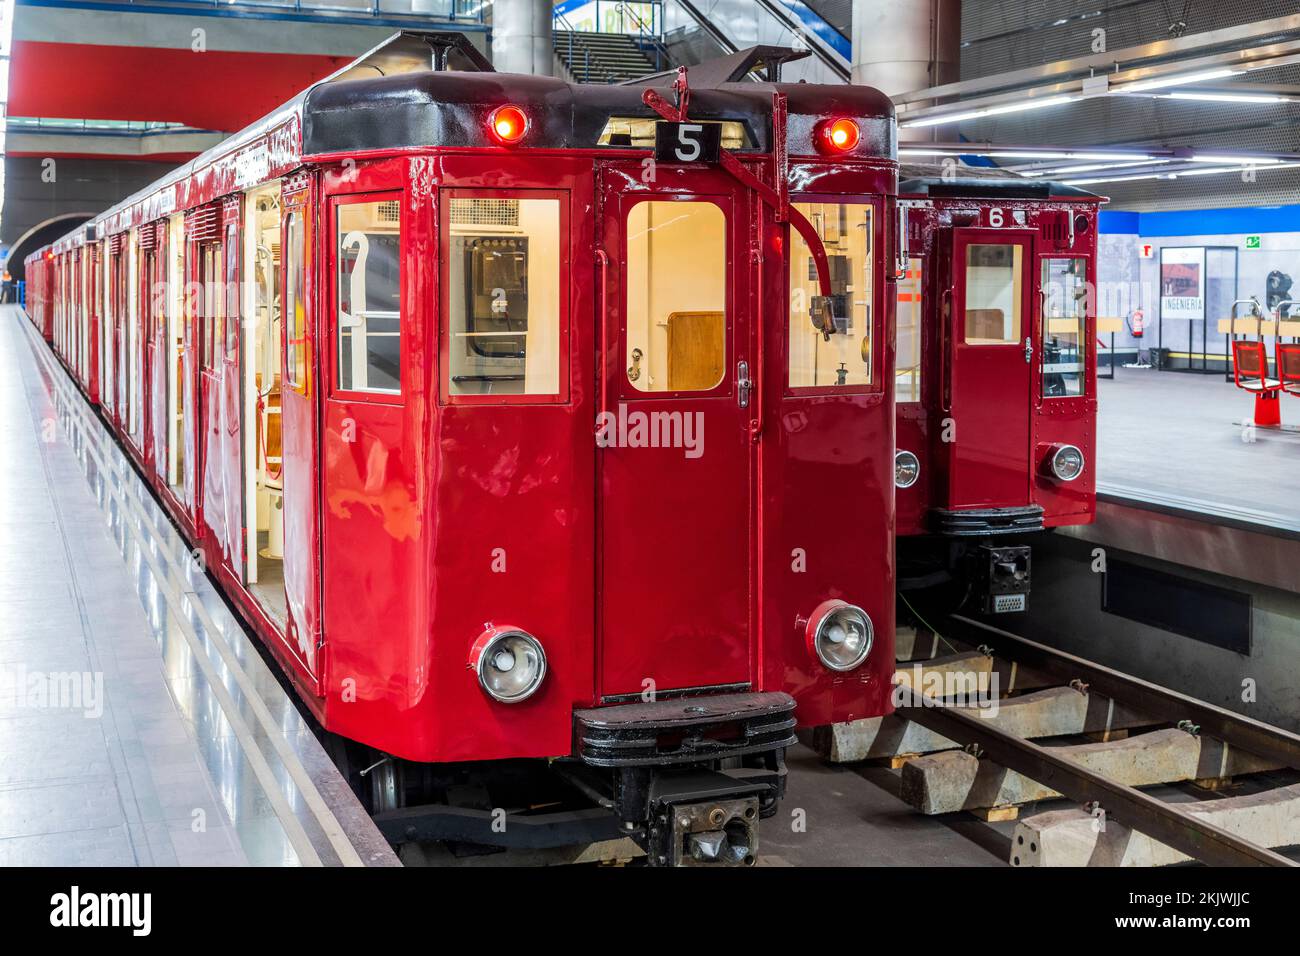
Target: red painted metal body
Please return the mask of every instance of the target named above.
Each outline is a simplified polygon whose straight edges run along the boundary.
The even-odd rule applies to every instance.
[[[480,143],[301,156],[301,112],[294,107],[101,217],[102,236],[124,236],[110,275],[125,276],[139,230],[158,229],[158,259],[173,255],[166,218],[186,211],[186,280],[203,283],[204,246],[216,247],[226,280],[241,276],[244,190],[279,179],[283,248],[291,214],[305,222],[304,383],[282,389],[285,625],[273,619],[242,580],[246,543],[242,498],[240,298],[218,318],[187,292],[179,384],[184,393],[183,480],[175,489],[167,482],[166,370],[165,320],[148,312],[136,338],[123,334],[134,315],[116,280],[104,342],[116,386],[105,394],[103,372],[80,378],[234,605],[272,650],[307,706],[328,730],[402,758],[432,762],[570,755],[575,711],[643,693],[726,688],[790,693],[801,724],[822,724],[889,713],[894,631],[892,288],[886,278],[897,175],[888,102],[871,90],[837,94],[886,131],[841,160],[819,157],[811,144],[820,95],[814,87],[784,87],[790,97],[788,180],[775,183],[773,156],[755,151],[734,154],[748,175],[793,201],[860,203],[872,207],[871,386],[791,388],[787,378],[790,227],[748,183],[714,164],[663,165],[647,180],[648,149],[501,147]],[[460,198],[552,198],[560,203],[560,389],[554,396],[458,396],[447,394],[447,204]],[[726,214],[726,362],[717,388],[687,395],[639,392],[628,385],[623,329],[628,256],[624,246],[628,210],[646,201],[713,203]],[[361,201],[396,201],[401,223],[401,389],[395,396],[339,388],[339,210]],[[545,645],[549,674],[535,697],[508,706],[487,697],[467,664],[474,641],[493,623],[524,627]],[[810,653],[805,636],[808,615],[829,598],[865,608],[875,625],[875,647],[866,663],[848,673],[831,672]],[[596,447],[598,415],[669,410],[702,415],[708,444],[698,460],[675,448]],[[142,390],[132,431],[126,348],[141,344]],[[218,236],[190,236],[190,222],[211,205],[220,208]],[[741,405],[740,361],[752,369],[753,398]],[[86,242],[76,235],[54,246],[58,258]],[[484,86],[484,111],[504,94]],[[254,180],[247,175],[250,154],[263,162]],[[202,352],[210,330],[219,354]]]
[[[1095,515],[1096,377],[1096,258],[1098,197],[1010,198],[996,195],[926,196],[900,194],[900,205],[907,205],[909,264],[900,285],[897,447],[917,455],[921,473],[913,486],[897,489],[897,532],[900,537],[922,535],[936,531],[935,512],[1041,507],[1043,527],[1090,523]],[[967,264],[979,246],[1009,247],[1024,276],[1016,301],[1023,317],[1018,335],[1002,343],[969,343],[962,327],[967,318]],[[1086,270],[1086,311],[1080,394],[1058,395],[1059,367],[1051,361],[1054,332],[1044,324],[1044,305],[1050,292],[1043,268],[1046,261],[1080,260]],[[1043,468],[1049,449],[1058,444],[1076,445],[1085,455],[1084,473],[1069,483],[1050,477]]]

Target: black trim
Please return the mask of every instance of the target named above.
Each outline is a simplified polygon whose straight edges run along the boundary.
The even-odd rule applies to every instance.
[[[1044,527],[1044,508],[1036,505],[1002,508],[954,510],[942,509],[932,509],[929,515],[931,527],[934,533],[947,536],[962,537],[1041,531]]]
[[[740,682],[736,683],[707,686],[698,686],[665,690],[657,690],[655,696],[656,700],[666,700],[709,695],[748,692],[751,687],[750,682]],[[642,701],[642,693],[630,693],[602,696],[601,701],[603,705],[633,703]]]
[[[642,87],[569,84],[556,78],[484,72],[428,71],[322,83],[309,90],[303,103],[303,158],[325,154],[421,147],[467,147],[498,146],[487,135],[487,119],[494,108],[511,102],[526,110],[533,125],[518,149],[537,148],[566,149],[600,148],[598,141],[610,117],[659,118],[641,99]],[[721,88],[692,88],[689,112],[691,121],[740,121],[749,129],[755,152],[766,153],[771,149],[772,92],[786,94],[791,148],[812,147],[811,128],[832,112],[859,119],[863,142],[854,155],[893,158],[895,145],[892,103],[877,91],[868,87],[743,83]]]
[[[732,694],[628,704],[594,709],[574,710],[575,752],[586,764],[598,767],[634,767],[700,763],[721,758],[784,750],[795,743],[794,698],[782,692]]]

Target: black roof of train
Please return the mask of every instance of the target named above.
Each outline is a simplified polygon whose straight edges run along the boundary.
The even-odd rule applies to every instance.
[[[484,125],[493,108],[508,102],[524,108],[538,125],[529,135],[527,145],[534,148],[578,149],[595,147],[610,118],[660,118],[642,99],[642,85],[572,84],[557,78],[483,71],[421,71],[319,84],[308,91],[302,104],[304,156],[374,149],[388,149],[435,144],[448,147],[481,145]],[[736,120],[746,125],[751,150],[769,152],[773,91],[784,92],[792,132],[833,114],[867,120],[879,120],[892,128],[893,105],[887,96],[869,87],[791,83],[743,82],[713,86],[691,84],[688,114],[690,120]],[[864,128],[864,147],[874,155],[893,156],[894,136]],[[665,91],[671,81],[662,79]]]
[[[921,196],[937,198],[1066,199],[1103,199],[1099,195],[1078,187],[1054,180],[1028,179],[1008,170],[997,167],[980,167],[966,166],[956,167],[957,175],[953,175],[953,167],[930,164],[900,163],[898,192],[899,196]]]

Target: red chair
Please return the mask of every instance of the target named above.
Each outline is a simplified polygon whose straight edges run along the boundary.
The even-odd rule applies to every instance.
[[[1276,347],[1279,378],[1281,383],[1281,390],[1291,395],[1300,397],[1300,344],[1283,344],[1279,343]]]
[[[1255,394],[1254,424],[1258,426],[1276,426],[1281,424],[1279,390],[1282,384],[1279,380],[1268,378],[1268,358],[1266,348],[1262,341],[1233,341],[1234,375],[1236,386]]]

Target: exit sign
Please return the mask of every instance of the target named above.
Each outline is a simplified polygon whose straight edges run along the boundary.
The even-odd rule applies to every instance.
[[[1257,235],[1253,236],[1247,236],[1245,242],[1245,248],[1249,250],[1252,249],[1261,249],[1261,237]]]

